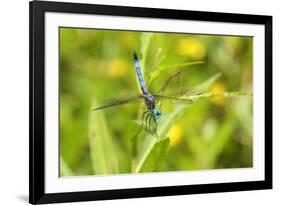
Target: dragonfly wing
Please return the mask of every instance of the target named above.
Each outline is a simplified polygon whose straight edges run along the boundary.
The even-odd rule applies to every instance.
[[[157,99],[163,100],[178,101],[183,103],[187,103],[190,104],[194,102],[190,99],[180,97],[172,96],[167,96],[161,95],[155,94],[157,95],[152,95]]]
[[[180,74],[184,71],[180,69],[179,69],[177,70],[168,76],[168,77],[165,81],[162,86],[158,91],[157,93],[162,93],[166,91],[166,90],[170,85],[172,81],[180,75],[182,75]]]
[[[122,105],[130,103],[136,103],[143,102],[143,98],[145,98],[141,95],[137,95],[139,96],[134,96],[121,98],[117,98],[109,100],[109,101],[102,106],[98,107],[93,109],[92,111],[94,111],[107,108],[115,106]]]
[[[164,94],[165,92],[165,95],[172,96],[176,97],[176,96],[180,96],[188,94],[190,90],[182,90],[186,87],[188,87],[187,83],[188,81],[187,77],[188,69],[179,68],[172,72],[167,76],[163,82],[162,86],[160,86],[160,87],[156,93],[160,94]],[[179,93],[177,94],[175,95],[175,93]]]

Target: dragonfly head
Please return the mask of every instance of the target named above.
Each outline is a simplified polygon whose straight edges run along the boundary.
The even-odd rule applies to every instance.
[[[156,119],[158,119],[161,115],[161,110],[159,108],[155,108],[154,110],[153,108],[153,114]]]

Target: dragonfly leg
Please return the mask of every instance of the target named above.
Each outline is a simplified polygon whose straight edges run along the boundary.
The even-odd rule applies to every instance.
[[[149,130],[151,134],[155,134],[157,131],[157,127],[158,127],[156,119],[153,114],[152,116],[151,114],[149,121]]]
[[[149,130],[152,134],[154,130],[153,131],[153,126],[151,129],[151,121],[153,118],[153,116],[150,116],[149,123]]]
[[[158,125],[157,126],[157,122],[154,116],[151,116],[150,120],[149,121],[150,125],[150,129],[151,133],[156,133]],[[152,124],[151,120],[153,120],[153,126],[151,126]]]
[[[142,127],[144,127],[144,121],[145,117],[148,113],[150,111],[145,111],[142,115]]]
[[[156,120],[153,116],[153,120],[155,124],[155,127],[154,132],[156,132],[158,128],[158,125]]]
[[[142,116],[142,127],[147,131],[152,134],[156,133],[158,125],[157,126],[157,122],[155,118],[151,112],[149,111],[145,111]]]
[[[150,117],[151,113],[149,111],[145,119],[145,128],[144,126],[145,130],[148,130],[148,125],[147,127],[148,121],[148,120]]]

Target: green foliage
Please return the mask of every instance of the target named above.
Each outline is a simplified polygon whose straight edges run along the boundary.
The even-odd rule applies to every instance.
[[[208,80],[203,82],[196,86],[195,85],[195,90],[198,91],[204,92],[208,90],[209,88],[221,75],[219,72],[218,74],[216,74],[208,79]]]
[[[140,62],[141,66],[141,68],[142,70],[145,66],[146,68],[146,60],[147,58],[149,45],[153,37],[153,33],[142,33],[140,37],[141,44],[141,48],[140,51],[142,55],[141,64]],[[144,76],[146,73],[147,72],[144,72]]]
[[[92,162],[93,170],[95,174],[106,174],[119,173],[118,162],[116,150],[115,145],[109,131],[103,112],[94,112],[90,111],[89,130],[89,141],[90,151]],[[97,107],[97,103],[93,102],[93,107]]]
[[[252,38],[244,37],[157,33],[61,28],[60,36],[60,176],[131,173],[227,168],[252,167],[252,151]],[[145,107],[144,103],[134,103],[96,111],[91,110],[111,98],[126,96],[138,92],[139,85],[135,71],[132,54],[134,50],[138,53],[143,74],[149,89],[152,93],[163,88],[163,94],[176,91],[178,98],[193,100],[192,104],[162,102],[156,106],[161,108],[162,116],[158,121],[158,128],[157,135],[151,135],[141,128],[141,117]],[[173,77],[173,81],[169,82],[166,80]],[[172,76],[176,72],[181,74]]]
[[[139,172],[150,172],[161,171],[161,169],[166,159],[166,155],[168,151],[169,142],[169,138],[165,138],[165,139],[158,141],[156,141],[153,147],[147,156],[145,157],[144,158],[141,164],[141,165],[138,166],[136,171]]]
[[[60,172],[61,176],[74,176],[74,174],[67,164],[61,156],[60,159]]]

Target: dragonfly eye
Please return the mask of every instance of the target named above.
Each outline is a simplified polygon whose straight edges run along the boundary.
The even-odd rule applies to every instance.
[[[156,108],[153,110],[153,114],[156,119],[160,117],[161,115],[161,113],[160,109]]]

